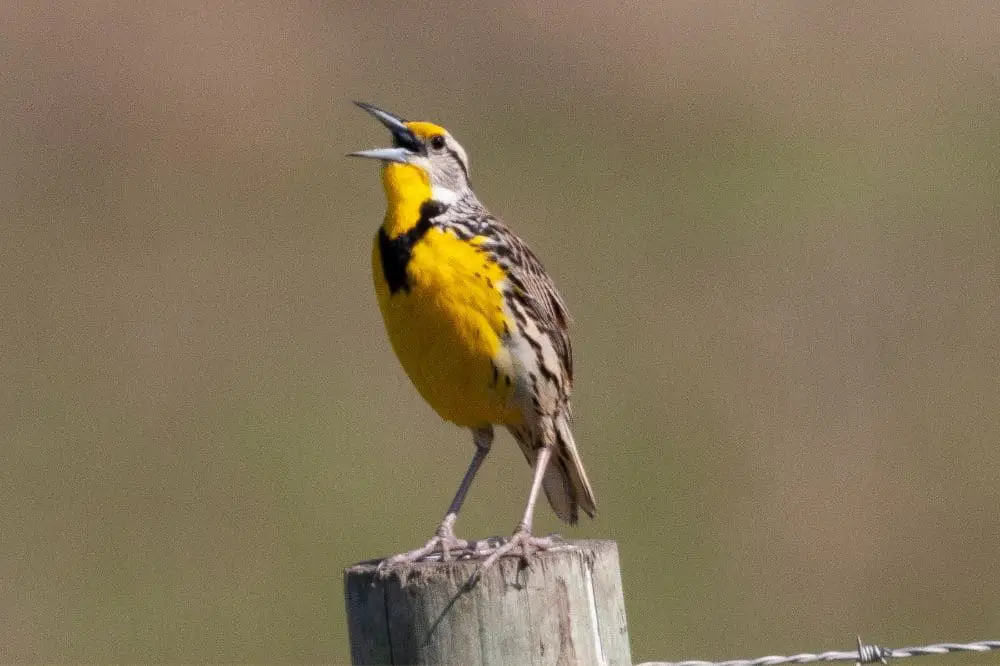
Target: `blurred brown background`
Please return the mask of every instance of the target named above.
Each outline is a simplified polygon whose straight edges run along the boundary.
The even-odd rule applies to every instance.
[[[0,661],[341,661],[347,658],[341,591],[342,567],[424,542],[446,506],[472,452],[468,433],[441,422],[417,397],[389,350],[370,286],[370,242],[384,208],[375,164],[345,158],[347,151],[385,145],[385,130],[349,103],[356,98],[448,126],[470,151],[479,196],[534,245],[574,311],[578,374],[575,430],[599,497],[599,519],[568,530],[543,509],[538,530],[620,541],[634,659],[730,658],[850,647],[855,633],[886,646],[1000,637],[998,558],[1000,372],[1000,21],[991,3],[762,1],[747,3],[492,3],[367,3],[363,9],[333,2],[23,3],[1,9],[0,384]],[[476,537],[510,532],[521,510],[530,474],[504,434],[466,504],[458,532]],[[996,660],[949,657],[948,665]]]

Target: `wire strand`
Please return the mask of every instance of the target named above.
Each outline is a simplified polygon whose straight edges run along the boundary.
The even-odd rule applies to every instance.
[[[888,663],[889,659],[946,654],[960,652],[985,652],[993,650],[1000,650],[1000,641],[990,640],[965,643],[944,643],[895,649],[866,644],[858,636],[856,649],[852,651],[830,651],[817,654],[805,653],[786,656],[767,656],[750,659],[740,659],[717,662],[694,660],[675,662],[643,662],[637,666],[780,666],[786,664],[805,664],[823,662],[852,661],[858,664]]]

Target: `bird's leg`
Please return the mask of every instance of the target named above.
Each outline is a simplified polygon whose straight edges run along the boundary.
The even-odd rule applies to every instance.
[[[420,548],[393,556],[383,561],[379,568],[385,568],[417,562],[436,552],[440,552],[442,561],[450,561],[452,551],[461,551],[471,548],[468,541],[456,538],[453,528],[464,500],[475,476],[490,450],[494,435],[492,425],[484,428],[473,429],[473,442],[475,446],[475,453],[446,514],[435,534],[425,545]]]
[[[528,500],[522,520],[517,526],[511,538],[494,550],[480,567],[476,575],[479,576],[490,568],[503,556],[514,553],[519,550],[522,559],[526,560],[536,551],[551,548],[555,543],[551,537],[536,537],[531,534],[535,505],[542,486],[542,481],[553,451],[551,446],[547,445],[540,450],[537,456],[533,478]]]

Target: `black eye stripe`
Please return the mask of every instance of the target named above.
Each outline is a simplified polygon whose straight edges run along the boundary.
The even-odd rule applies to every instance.
[[[460,165],[463,171],[464,175],[467,181],[469,178],[469,174],[467,166],[456,151],[452,148],[448,148],[448,152],[451,157]]]

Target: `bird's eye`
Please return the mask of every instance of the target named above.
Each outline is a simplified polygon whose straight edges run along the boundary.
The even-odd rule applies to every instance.
[[[438,150],[442,150],[445,146],[445,136],[439,134],[433,135],[430,139],[430,145],[433,149]]]

